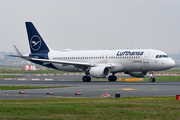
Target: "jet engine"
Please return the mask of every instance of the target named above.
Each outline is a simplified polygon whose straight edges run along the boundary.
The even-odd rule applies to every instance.
[[[125,72],[125,74],[129,74],[130,76],[138,78],[145,77],[146,76],[148,72],[143,72],[145,71],[141,72]]]
[[[98,78],[104,78],[108,76],[110,72],[109,68],[104,66],[99,66],[101,67],[93,67],[89,70],[89,74],[93,77]]]

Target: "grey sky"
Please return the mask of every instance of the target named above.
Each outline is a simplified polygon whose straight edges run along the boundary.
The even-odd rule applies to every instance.
[[[15,51],[12,45],[15,44],[22,53],[29,53],[29,45],[25,25],[25,21],[32,21],[45,41],[52,50],[59,50],[68,48],[76,50],[81,49],[89,50],[90,49],[115,49],[134,48],[137,46],[144,49],[145,48],[159,49],[167,53],[179,53],[180,47],[180,0],[50,0],[33,0],[29,1],[25,0],[0,0],[0,39],[1,43],[0,47],[0,51],[15,52]]]

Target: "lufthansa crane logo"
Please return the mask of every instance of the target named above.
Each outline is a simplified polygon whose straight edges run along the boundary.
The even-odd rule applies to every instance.
[[[31,37],[30,42],[31,48],[35,51],[39,50],[41,46],[41,38],[39,36],[35,35]]]

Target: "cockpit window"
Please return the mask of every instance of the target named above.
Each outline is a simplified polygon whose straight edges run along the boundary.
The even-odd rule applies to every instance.
[[[168,58],[168,56],[167,55],[163,55],[164,58]]]
[[[156,58],[168,58],[168,56],[166,55],[156,55],[155,59]]]

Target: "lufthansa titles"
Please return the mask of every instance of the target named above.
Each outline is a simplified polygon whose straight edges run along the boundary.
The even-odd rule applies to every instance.
[[[142,51],[127,51],[121,52],[123,51],[118,51],[117,54],[117,56],[125,56],[123,55],[128,56],[141,56],[145,53]]]

